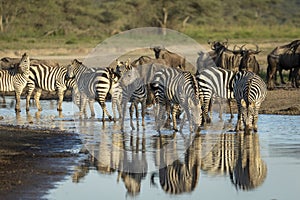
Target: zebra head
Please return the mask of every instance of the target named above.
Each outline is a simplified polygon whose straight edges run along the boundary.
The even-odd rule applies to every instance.
[[[81,62],[76,59],[74,59],[71,64],[70,63],[67,67],[67,71],[66,76],[68,79],[71,79],[75,77],[76,75],[76,71],[78,71],[79,67],[83,65],[82,62]]]
[[[28,53],[24,53],[22,57],[18,66],[18,71],[21,73],[28,73],[30,68],[30,60],[28,55],[26,54]]]
[[[140,76],[139,72],[137,68],[133,68],[130,70],[125,72],[123,76],[120,78],[119,83],[121,87],[126,87],[133,83],[135,81],[140,78]]]

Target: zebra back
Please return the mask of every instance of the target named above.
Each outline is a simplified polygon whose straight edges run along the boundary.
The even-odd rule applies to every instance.
[[[67,70],[65,67],[61,66],[50,66],[43,64],[31,64],[30,69],[30,73],[29,77],[30,81],[29,83],[29,87],[37,87],[47,91],[54,91],[59,89],[66,90],[67,88],[65,82],[66,84],[66,74]]]

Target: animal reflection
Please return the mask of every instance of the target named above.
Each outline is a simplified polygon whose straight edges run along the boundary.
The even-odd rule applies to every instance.
[[[162,188],[166,193],[175,194],[180,194],[186,192],[192,192],[198,184],[198,180],[200,176],[200,154],[201,138],[196,136],[191,146],[187,150],[184,156],[184,160],[182,162],[179,158],[179,155],[177,154],[176,141],[174,143],[174,139],[172,139],[171,144],[164,145],[166,141],[165,141],[161,136],[157,138],[156,145],[158,153],[157,152],[155,160],[158,161],[159,166],[159,172],[151,174],[151,181],[154,186],[155,184],[154,177],[158,175],[159,177],[159,182]]]
[[[141,189],[141,181],[146,177],[148,170],[148,165],[146,157],[145,134],[143,133],[141,138],[139,132],[135,134],[131,133],[129,134],[125,133],[121,134],[114,134],[102,133],[100,136],[100,144],[96,145],[90,145],[89,147],[90,153],[87,158],[82,165],[76,167],[75,172],[73,175],[73,182],[78,182],[87,175],[90,169],[94,169],[103,174],[112,174],[116,172],[118,173],[117,183],[122,180],[124,184],[127,191],[127,195],[134,196],[139,194]]]
[[[201,169],[209,174],[216,175],[229,175],[230,179],[232,183],[237,189],[248,190],[254,189],[261,185],[264,181],[267,175],[267,167],[265,163],[261,158],[258,134],[230,134],[226,133],[215,136],[213,140],[216,142],[213,148],[201,160]],[[209,138],[206,143],[212,142]]]
[[[261,158],[258,134],[244,134],[240,133],[236,134],[227,133],[219,134],[197,134],[186,136],[174,133],[172,136],[168,135],[158,135],[151,138],[150,146],[147,145],[145,133],[134,132],[128,133],[114,133],[102,132],[100,135],[95,133],[94,137],[100,137],[100,142],[96,143],[86,144],[89,150],[88,158],[80,165],[76,167],[73,177],[73,182],[78,182],[86,176],[90,170],[96,170],[101,174],[105,174],[110,175],[117,174],[117,183],[122,182],[127,190],[126,195],[135,196],[141,192],[141,185],[143,180],[145,180],[148,172],[148,161],[146,154],[150,150],[145,147],[154,149],[153,154],[153,161],[158,171],[151,173],[151,185],[159,187],[166,193],[175,195],[194,192],[198,184],[200,176],[200,172],[215,176],[223,176],[227,177],[237,190],[251,190],[256,188],[264,182],[267,174],[267,167],[265,163]],[[187,148],[181,156],[183,146]],[[183,140],[179,140],[175,137],[183,137]]]

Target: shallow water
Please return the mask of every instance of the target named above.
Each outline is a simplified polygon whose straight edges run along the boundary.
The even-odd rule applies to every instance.
[[[5,117],[0,122],[23,126],[29,126],[33,128],[50,128],[62,130],[68,130],[78,132],[84,144],[81,149],[72,149],[72,151],[90,152],[82,154],[82,158],[76,166],[71,166],[73,176],[65,177],[64,181],[56,183],[56,188],[51,190],[45,198],[50,199],[121,199],[133,197],[137,199],[222,199],[299,199],[300,171],[300,116],[259,115],[258,133],[248,135],[232,132],[235,120],[231,123],[214,121],[213,126],[209,127],[198,134],[190,134],[188,130],[188,123],[185,124],[182,133],[175,134],[167,129],[162,129],[162,138],[157,135],[152,115],[147,115],[145,130],[140,126],[139,130],[131,130],[128,115],[125,122],[125,132],[121,133],[119,123],[108,122],[102,123],[97,115],[95,119],[80,120],[74,113],[78,112],[77,108],[71,103],[63,102],[64,111],[60,114],[56,110],[56,102],[41,101],[44,111],[38,112],[33,108],[28,116],[23,110],[17,118],[12,108],[1,108],[1,115]],[[171,170],[171,166],[179,172],[179,177]],[[98,104],[95,109],[100,113]],[[166,173],[169,169],[174,173]],[[106,105],[110,109],[110,102]]]

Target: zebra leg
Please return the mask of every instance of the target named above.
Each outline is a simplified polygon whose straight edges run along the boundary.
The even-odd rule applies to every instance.
[[[237,100],[238,113],[238,117],[236,127],[236,131],[240,131],[242,128],[242,106],[240,100]]]
[[[87,99],[87,96],[86,95],[82,93],[80,96],[80,100],[81,98],[80,103],[80,114],[86,115],[86,105],[87,101],[86,103]]]
[[[260,106],[261,105],[256,105],[254,112],[253,119],[253,131],[256,132],[258,131],[258,125],[257,127],[258,117],[258,113]]]
[[[116,102],[113,98],[111,103],[112,105],[113,117],[113,121],[116,122]]]
[[[15,91],[15,96],[16,102],[15,109],[16,113],[21,112],[20,105],[20,100],[21,92],[19,91]]]
[[[211,121],[211,119],[209,115],[208,116],[208,111],[211,110],[212,101],[211,99],[207,101],[207,100],[204,101],[204,105],[203,116],[203,122],[206,123],[210,123]]]
[[[134,104],[136,115],[137,128],[139,125],[139,117],[138,106],[138,102],[135,102]]]
[[[172,113],[171,111],[172,116],[173,126],[173,130],[177,132],[178,131],[177,126],[176,114],[178,109],[177,110],[178,107],[174,105],[173,104]]]
[[[171,106],[168,102],[166,105],[166,110],[167,116],[166,123],[165,121],[164,127],[166,127],[166,128],[170,127],[171,117]]]
[[[110,121],[112,121],[112,116],[108,113],[105,102],[101,102],[100,105],[103,111],[102,121],[103,120],[104,122],[105,118],[105,113],[107,115]]]
[[[136,104],[132,102],[129,108],[130,118],[130,124],[132,129],[135,130],[135,128],[133,124],[133,114],[135,105],[133,104]]]
[[[36,104],[38,111],[42,111],[42,108],[40,104],[40,98],[42,90],[43,89],[38,88],[36,91],[35,96],[34,94],[34,98],[36,102]]]
[[[124,131],[124,122],[126,114],[127,101],[123,99],[122,104],[122,109],[121,124],[121,131]]]
[[[144,99],[141,104],[142,119],[142,125],[144,128],[145,124],[145,117],[146,103],[146,99]]]
[[[59,100],[58,98],[58,104],[57,111],[62,111],[62,104],[64,96],[64,91],[66,90],[58,90],[58,96]]]
[[[95,117],[95,113],[94,104],[95,100],[91,98],[91,99],[88,100],[89,106],[91,113],[91,117],[94,118]]]
[[[31,96],[33,91],[35,87],[33,84],[28,84],[28,91],[26,95],[26,111],[28,112],[29,111],[30,103]]]
[[[228,103],[230,114],[230,122],[234,117],[232,109],[232,102],[229,98]]]

